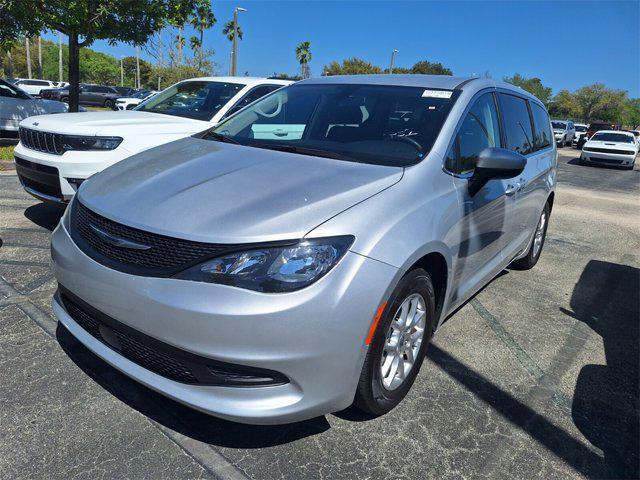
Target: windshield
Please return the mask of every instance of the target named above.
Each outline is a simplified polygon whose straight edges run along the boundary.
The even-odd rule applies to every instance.
[[[301,84],[281,89],[251,105],[218,126],[203,138],[238,143],[250,146],[367,163],[394,166],[406,166],[419,162],[430,150],[456,97],[451,91],[438,91],[412,87],[365,85]]]
[[[552,124],[553,128],[555,129],[559,129],[563,130],[566,129],[566,123],[562,122],[553,121]]]
[[[132,95],[133,98],[136,98],[143,99],[150,95],[151,92],[147,90],[148,91],[139,91]]]
[[[591,140],[596,141],[610,142],[633,143],[634,140],[632,136],[620,133],[596,133]]]
[[[214,115],[233,97],[243,88],[243,84],[209,81],[187,81],[175,85],[161,92],[139,106],[135,110],[172,115],[206,121],[211,120]]]
[[[579,132],[585,132],[587,131],[587,127],[585,126],[580,126],[576,125],[575,128],[576,131]]]

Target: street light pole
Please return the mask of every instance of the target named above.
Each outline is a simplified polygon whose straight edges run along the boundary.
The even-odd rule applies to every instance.
[[[233,25],[234,29],[233,34],[232,55],[231,64],[231,76],[237,76],[237,50],[238,46],[237,42],[238,38],[238,12],[245,12],[248,10],[237,6],[234,10]]]
[[[389,75],[393,73],[393,69],[395,54],[400,52],[396,49],[393,49],[391,55],[389,71]]]

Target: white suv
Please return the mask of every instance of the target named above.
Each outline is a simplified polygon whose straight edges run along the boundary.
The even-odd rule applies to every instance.
[[[51,202],[68,202],[84,179],[138,152],[194,134],[212,127],[224,118],[265,95],[293,82],[284,80],[242,77],[205,77],[182,81],[166,89],[138,106],[135,110],[60,114],[54,116],[37,116],[28,118],[20,123],[20,141],[14,151],[17,172],[25,190],[37,198]]]
[[[33,96],[39,97],[41,90],[45,89],[58,88],[57,82],[47,80],[35,79],[21,79],[14,83],[19,88]]]

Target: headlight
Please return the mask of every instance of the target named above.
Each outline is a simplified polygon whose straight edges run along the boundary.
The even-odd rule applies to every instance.
[[[118,147],[118,145],[124,140],[120,137],[102,137],[80,136],[62,135],[62,142],[64,151],[71,150],[112,150]]]
[[[230,285],[251,290],[268,293],[288,292],[304,288],[324,276],[343,256],[354,240],[353,235],[305,240],[290,246],[256,249],[232,253],[209,260],[193,267],[175,276],[180,279]]]

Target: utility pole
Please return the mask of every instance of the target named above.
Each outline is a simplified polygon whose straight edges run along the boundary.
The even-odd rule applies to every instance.
[[[123,58],[125,57],[121,57],[120,62],[120,72],[121,82],[121,86],[124,86],[124,75],[123,62]]]
[[[41,36],[39,34],[38,39],[38,78],[41,79],[43,78],[42,56],[41,40]]]
[[[395,54],[400,52],[396,49],[393,49],[391,55],[389,71],[389,75],[393,73],[393,69],[394,63]]]
[[[232,56],[231,63],[231,76],[236,76],[237,72],[238,36],[238,12],[245,12],[248,10],[237,6],[234,10],[233,24],[234,28],[233,37]]]
[[[140,57],[139,59],[140,51],[139,46],[136,45],[136,88],[139,89],[141,88],[140,73]]]
[[[59,53],[58,57],[59,77],[59,81],[62,82],[63,80],[63,66],[62,45],[62,36],[61,32],[58,32]]]
[[[25,38],[26,52],[27,70],[28,78],[31,79],[32,77],[31,61],[30,50],[30,44],[28,36],[26,37]]]

